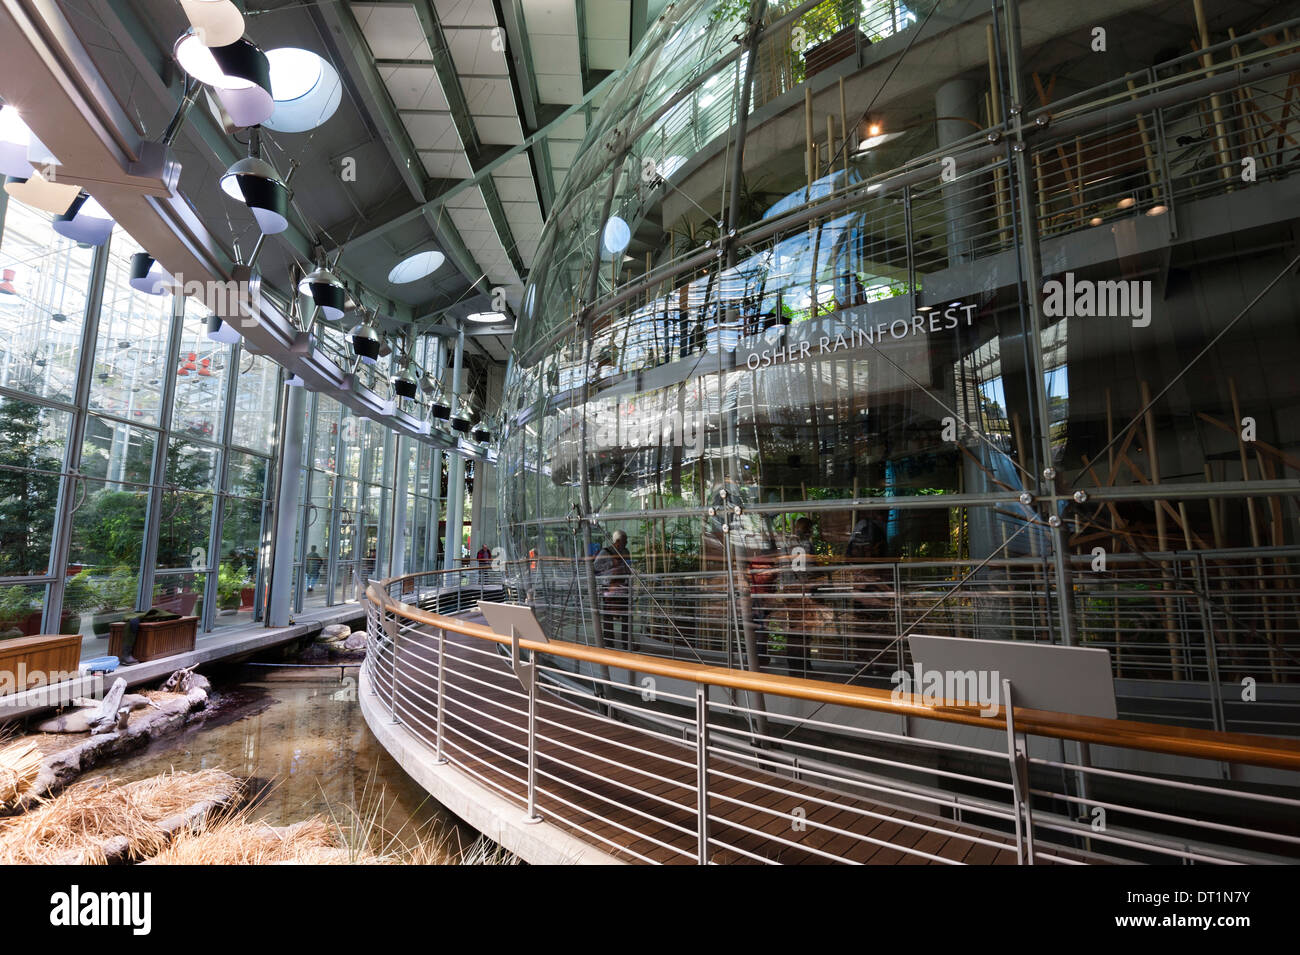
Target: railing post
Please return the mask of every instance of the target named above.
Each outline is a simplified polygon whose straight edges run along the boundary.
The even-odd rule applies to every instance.
[[[395,703],[398,684],[398,671],[397,667],[398,643],[400,627],[394,610],[390,621],[388,617],[383,618],[388,635],[392,662],[391,667],[390,704],[391,722],[395,724],[400,722],[397,716]]]
[[[697,683],[696,692],[697,787],[697,862],[701,865],[709,865],[709,810],[708,759],[709,738],[707,686]]]
[[[445,630],[439,627],[437,650],[438,663],[437,684],[436,746],[435,759],[435,765],[445,765],[448,761],[443,752],[445,696],[444,688],[445,656]]]
[[[1012,781],[1012,789],[1015,818],[1016,847],[1018,864],[1035,864],[1031,800],[1029,788],[1027,748],[1024,735],[1016,731],[1014,718],[1013,703],[1010,680],[1002,679],[1002,701],[1007,729],[1007,749]]]
[[[528,711],[527,720],[527,745],[528,749],[527,778],[527,811],[526,822],[535,823],[542,821],[536,810],[536,780],[537,758],[536,735],[536,697],[537,693],[536,662],[533,658],[527,666]]]
[[[377,647],[381,646],[379,619],[380,609],[375,605],[367,600],[367,609],[366,613],[367,623],[367,647]],[[378,696],[378,686],[377,679],[371,681],[371,696]],[[364,666],[370,667],[371,655],[367,653]],[[377,676],[377,669],[372,667],[375,676]]]

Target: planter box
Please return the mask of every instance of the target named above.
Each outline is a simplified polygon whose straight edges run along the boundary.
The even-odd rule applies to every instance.
[[[38,635],[0,640],[0,691],[9,690],[20,692],[33,686],[57,682],[69,675],[74,675],[78,672],[81,653],[82,636],[78,634],[66,635]],[[20,676],[24,685],[18,683]]]
[[[805,79],[810,78],[837,62],[855,54],[859,46],[868,46],[871,42],[853,26],[839,31],[828,40],[805,51],[804,55],[805,71]]]
[[[198,619],[195,615],[172,620],[141,623],[132,654],[137,661],[143,662],[194,650]],[[108,655],[122,657],[121,651],[126,635],[127,623],[123,621],[111,624]]]

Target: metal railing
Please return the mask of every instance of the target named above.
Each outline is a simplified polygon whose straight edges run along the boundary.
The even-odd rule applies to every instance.
[[[1000,858],[1025,863],[1165,862],[1236,863],[1293,861],[1300,853],[1296,790],[1300,745],[1292,741],[998,707],[927,703],[911,694],[693,663],[563,642],[512,641],[453,613],[502,592],[491,578],[471,581],[463,570],[372,582],[366,593],[370,648],[364,671],[375,705],[425,744],[433,761],[449,763],[521,808],[527,819],[546,818],[608,852],[641,862],[989,862]],[[1232,780],[1192,782],[1196,766],[1228,766]],[[943,729],[954,724],[977,730],[956,735]]]

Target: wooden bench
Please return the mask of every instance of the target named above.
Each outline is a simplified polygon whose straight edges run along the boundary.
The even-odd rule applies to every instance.
[[[78,673],[81,653],[82,635],[41,634],[0,640],[0,694],[8,692],[21,692],[34,686],[59,682]]]
[[[198,616],[184,616],[176,619],[140,623],[138,633],[131,654],[137,661],[142,662],[191,651],[195,648]],[[108,654],[122,659],[122,647],[126,637],[126,621],[111,623]]]

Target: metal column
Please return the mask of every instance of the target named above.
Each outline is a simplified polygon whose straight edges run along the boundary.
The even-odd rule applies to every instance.
[[[460,533],[463,522],[463,513],[465,458],[459,454],[453,454],[449,463],[445,553],[443,565],[445,570],[453,570],[458,566]],[[453,382],[450,396],[452,416],[459,415],[461,404],[461,392],[464,386],[464,330],[462,326],[457,336],[453,360]]]
[[[282,385],[282,389],[287,391],[285,425],[280,449],[279,480],[275,503],[274,533],[272,549],[273,559],[270,583],[270,600],[266,623],[268,627],[288,626],[293,590],[294,537],[298,514],[298,497],[305,418],[306,388]]]

